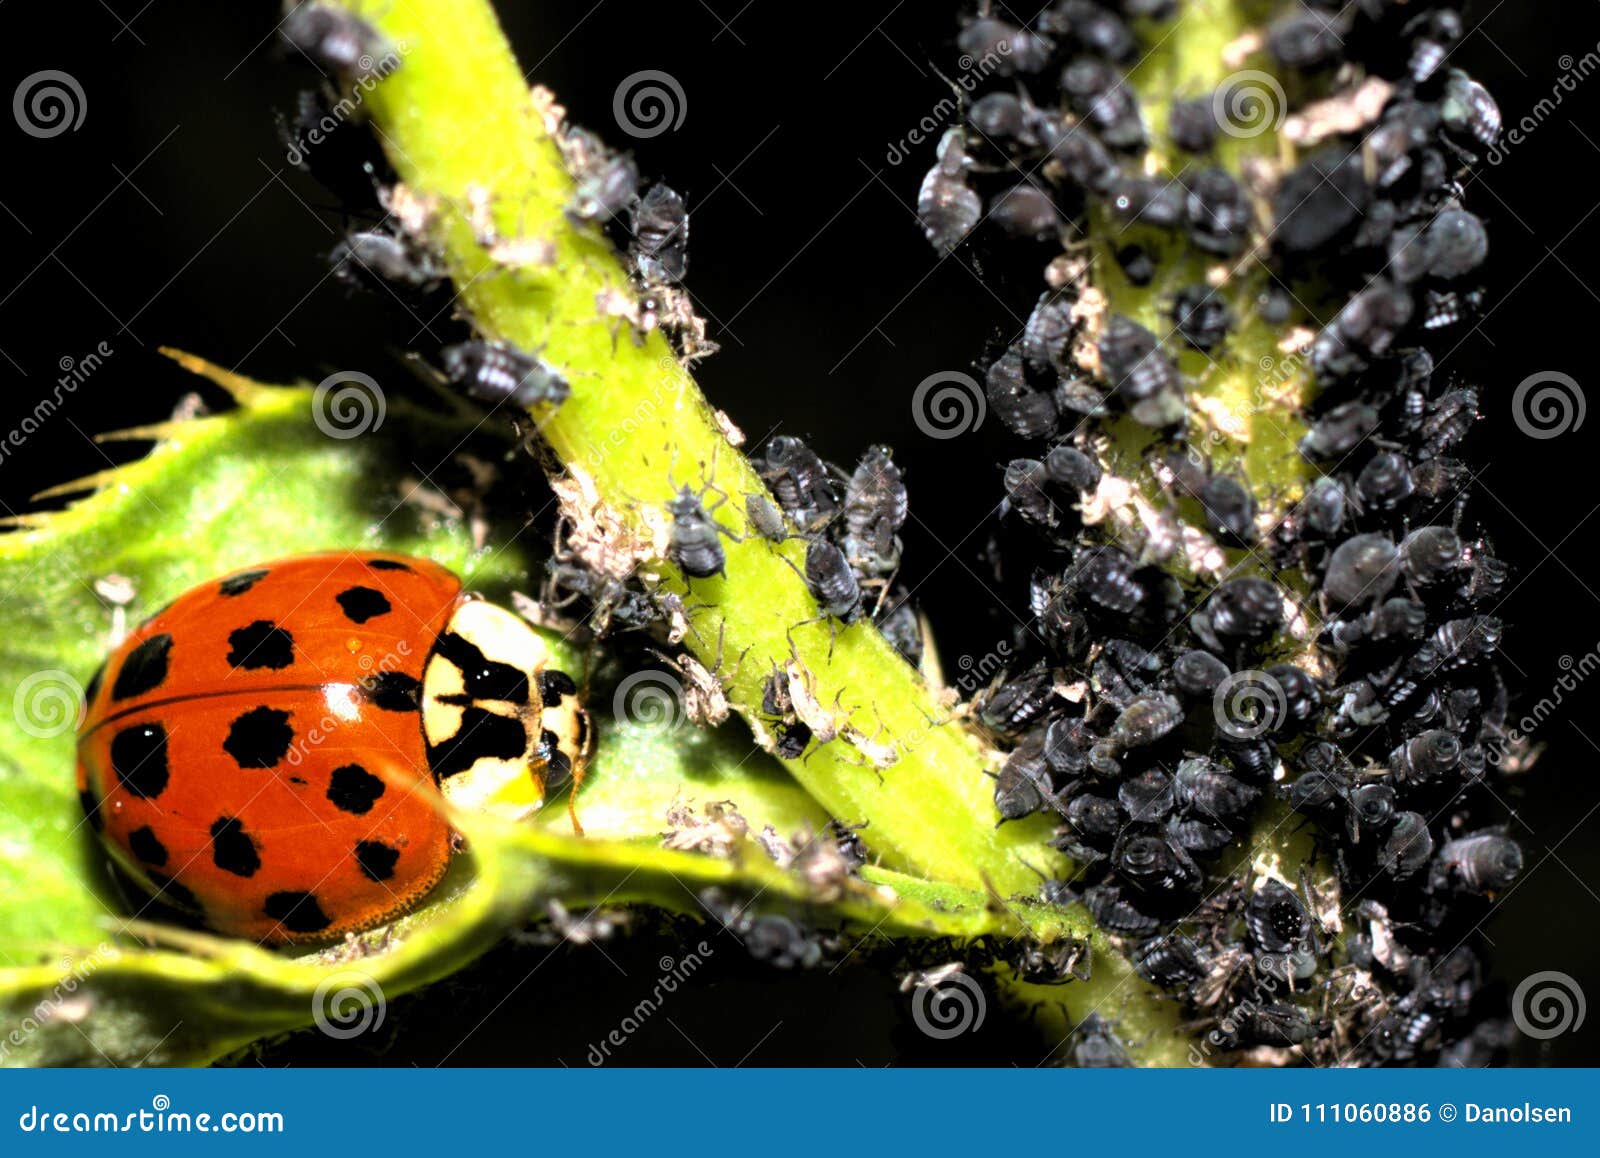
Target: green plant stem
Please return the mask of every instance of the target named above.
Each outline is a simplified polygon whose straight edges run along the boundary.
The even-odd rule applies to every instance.
[[[684,642],[708,668],[720,666],[731,705],[749,720],[758,717],[764,679],[794,657],[809,672],[814,698],[873,744],[894,744],[899,759],[880,771],[844,736],[787,765],[812,795],[842,821],[870,821],[873,847],[888,864],[969,887],[991,886],[1006,894],[1031,891],[1051,863],[1040,822],[999,827],[980,745],[871,625],[816,622],[818,609],[797,569],[805,563],[801,543],[770,545],[745,526],[744,496],[767,493],[760,478],[724,434],[714,412],[657,330],[638,342],[626,323],[600,313],[596,298],[614,292],[632,296],[627,276],[610,244],[593,227],[577,228],[565,217],[574,181],[485,0],[358,0],[349,4],[399,47],[404,63],[366,98],[376,130],[403,181],[437,208],[434,235],[454,277],[463,308],[483,335],[537,351],[571,379],[573,396],[553,412],[535,415],[542,435],[568,470],[592,477],[601,504],[639,538],[657,537],[676,485],[712,483],[731,498],[717,517],[744,542],[727,540],[727,577],[687,582],[667,560],[650,560],[663,585],[689,604],[694,629]],[[502,235],[553,242],[553,260],[510,268],[494,264],[469,219],[471,205],[485,198]]]
[[[841,821],[869,823],[869,842],[884,866],[987,897],[1032,894],[1041,874],[1062,873],[1066,863],[1043,842],[1051,826],[1044,816],[999,827],[985,748],[870,623],[824,623],[801,575],[805,554],[797,541],[775,546],[757,536],[743,517],[744,496],[768,492],[659,331],[638,337],[596,304],[610,294],[632,295],[615,250],[594,227],[576,227],[565,213],[575,187],[553,135],[549,106],[533,97],[486,0],[341,0],[397,46],[405,63],[365,97],[374,127],[400,177],[432,210],[431,234],[454,279],[463,308],[483,335],[538,352],[571,380],[573,396],[552,412],[536,408],[539,431],[569,473],[592,481],[604,515],[641,538],[660,534],[664,505],[678,485],[711,483],[731,499],[717,517],[743,541],[727,540],[727,578],[688,581],[664,558],[648,561],[665,589],[685,598],[694,625],[684,644],[724,679],[728,701],[746,719],[758,724],[764,680],[792,659],[802,666],[814,699],[872,745],[894,745],[894,763],[876,769],[847,733],[785,764],[811,795]],[[1173,1007],[1138,977],[1080,909],[1056,910],[1052,922],[1078,921],[1095,948],[1095,981],[1017,994],[1031,1005],[1066,1003],[1073,1015],[1053,1028],[1063,1033],[1093,1008],[1129,1027],[1134,1056],[1152,1064],[1174,1064],[1185,1051]],[[486,204],[501,237],[549,241],[549,260],[508,267],[490,258],[478,205]],[[1038,934],[1024,922],[1014,934]]]

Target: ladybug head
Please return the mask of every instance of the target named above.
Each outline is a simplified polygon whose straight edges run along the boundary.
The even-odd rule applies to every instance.
[[[445,797],[455,806],[517,820],[530,815],[543,803],[547,788],[568,778],[580,763],[589,730],[570,678],[551,667],[551,655],[543,640],[526,622],[508,610],[473,596],[464,597],[430,651],[423,673],[423,728],[429,763]]]

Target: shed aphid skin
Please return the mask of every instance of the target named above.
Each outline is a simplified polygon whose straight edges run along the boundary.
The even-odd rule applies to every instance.
[[[577,126],[567,125],[557,139],[575,183],[574,194],[566,209],[568,217],[579,224],[605,224],[622,216],[637,200],[639,175],[637,166],[631,157],[613,152],[594,134]]]
[[[456,841],[445,806],[520,821],[541,807],[551,789],[570,782],[569,811],[576,829],[576,795],[595,736],[574,680],[556,668],[543,640],[521,617],[467,593],[453,574],[426,560],[385,554],[342,552],[278,560],[222,577],[183,594],[129,635],[113,652],[89,692],[78,739],[78,789],[88,820],[118,865],[149,894],[193,914],[217,931],[269,944],[325,940],[384,924],[421,900],[444,875]]]
[[[1081,881],[1052,899],[1079,897],[1105,930],[1124,939],[1136,971],[1180,1001],[1194,1025],[1217,1027],[1217,1048],[1264,1061],[1327,1064],[1426,1063],[1472,1047],[1493,1009],[1475,985],[1446,1000],[1427,975],[1481,973],[1472,931],[1490,896],[1503,893],[1523,866],[1517,839],[1502,829],[1490,753],[1503,744],[1510,696],[1494,662],[1504,628],[1494,612],[1507,578],[1474,519],[1469,439],[1481,408],[1477,387],[1436,377],[1433,342],[1478,309],[1490,231],[1466,202],[1477,157],[1497,139],[1500,113],[1486,91],[1449,63],[1463,23],[1435,3],[1279,6],[1230,47],[1228,70],[1276,70],[1298,152],[1280,169],[1265,146],[1241,164],[1216,145],[1234,137],[1228,93],[1173,92],[1134,66],[1179,13],[1174,0],[1116,6],[1061,0],[1023,26],[986,9],[962,23],[960,51],[1003,44],[1018,52],[979,83],[929,159],[918,218],[937,253],[969,248],[992,279],[1045,278],[1020,333],[985,359],[986,404],[1004,434],[995,576],[1030,613],[1005,669],[975,691],[972,715],[1005,754],[994,790],[998,818],[1056,817],[1055,845],[1077,861]],[[1320,853],[1300,889],[1236,870],[1238,843],[1277,799],[1317,826]],[[1369,957],[1326,936],[1355,895],[1383,900],[1385,949]],[[1260,349],[1275,350],[1249,408],[1217,403],[1216,392],[1254,377]],[[1276,422],[1299,432],[1279,464],[1255,450]],[[1358,1004],[1334,996],[1356,967],[1370,996]],[[1352,77],[1385,96],[1357,119]],[[1154,513],[1120,519],[1121,494],[1149,501]],[[1086,261],[1070,238],[1087,235],[1096,249]]]
[[[378,229],[353,231],[330,252],[328,259],[336,277],[351,285],[365,287],[383,282],[418,290],[429,290],[441,285],[448,273],[435,258],[407,238]]]

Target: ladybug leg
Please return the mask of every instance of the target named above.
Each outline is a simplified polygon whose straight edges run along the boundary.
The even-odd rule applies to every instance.
[[[581,761],[574,766],[571,784],[568,794],[568,813],[575,835],[584,836],[584,830],[577,816],[576,803],[578,792],[584,776],[585,768]]]

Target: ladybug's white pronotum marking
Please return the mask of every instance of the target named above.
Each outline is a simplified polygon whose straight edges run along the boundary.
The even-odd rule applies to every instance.
[[[563,694],[551,684],[572,685],[552,669],[549,648],[527,623],[506,609],[471,597],[460,603],[424,667],[422,727],[443,795],[455,806],[518,821],[543,804],[547,785],[556,785],[581,769],[589,734],[588,722],[575,694]]]

